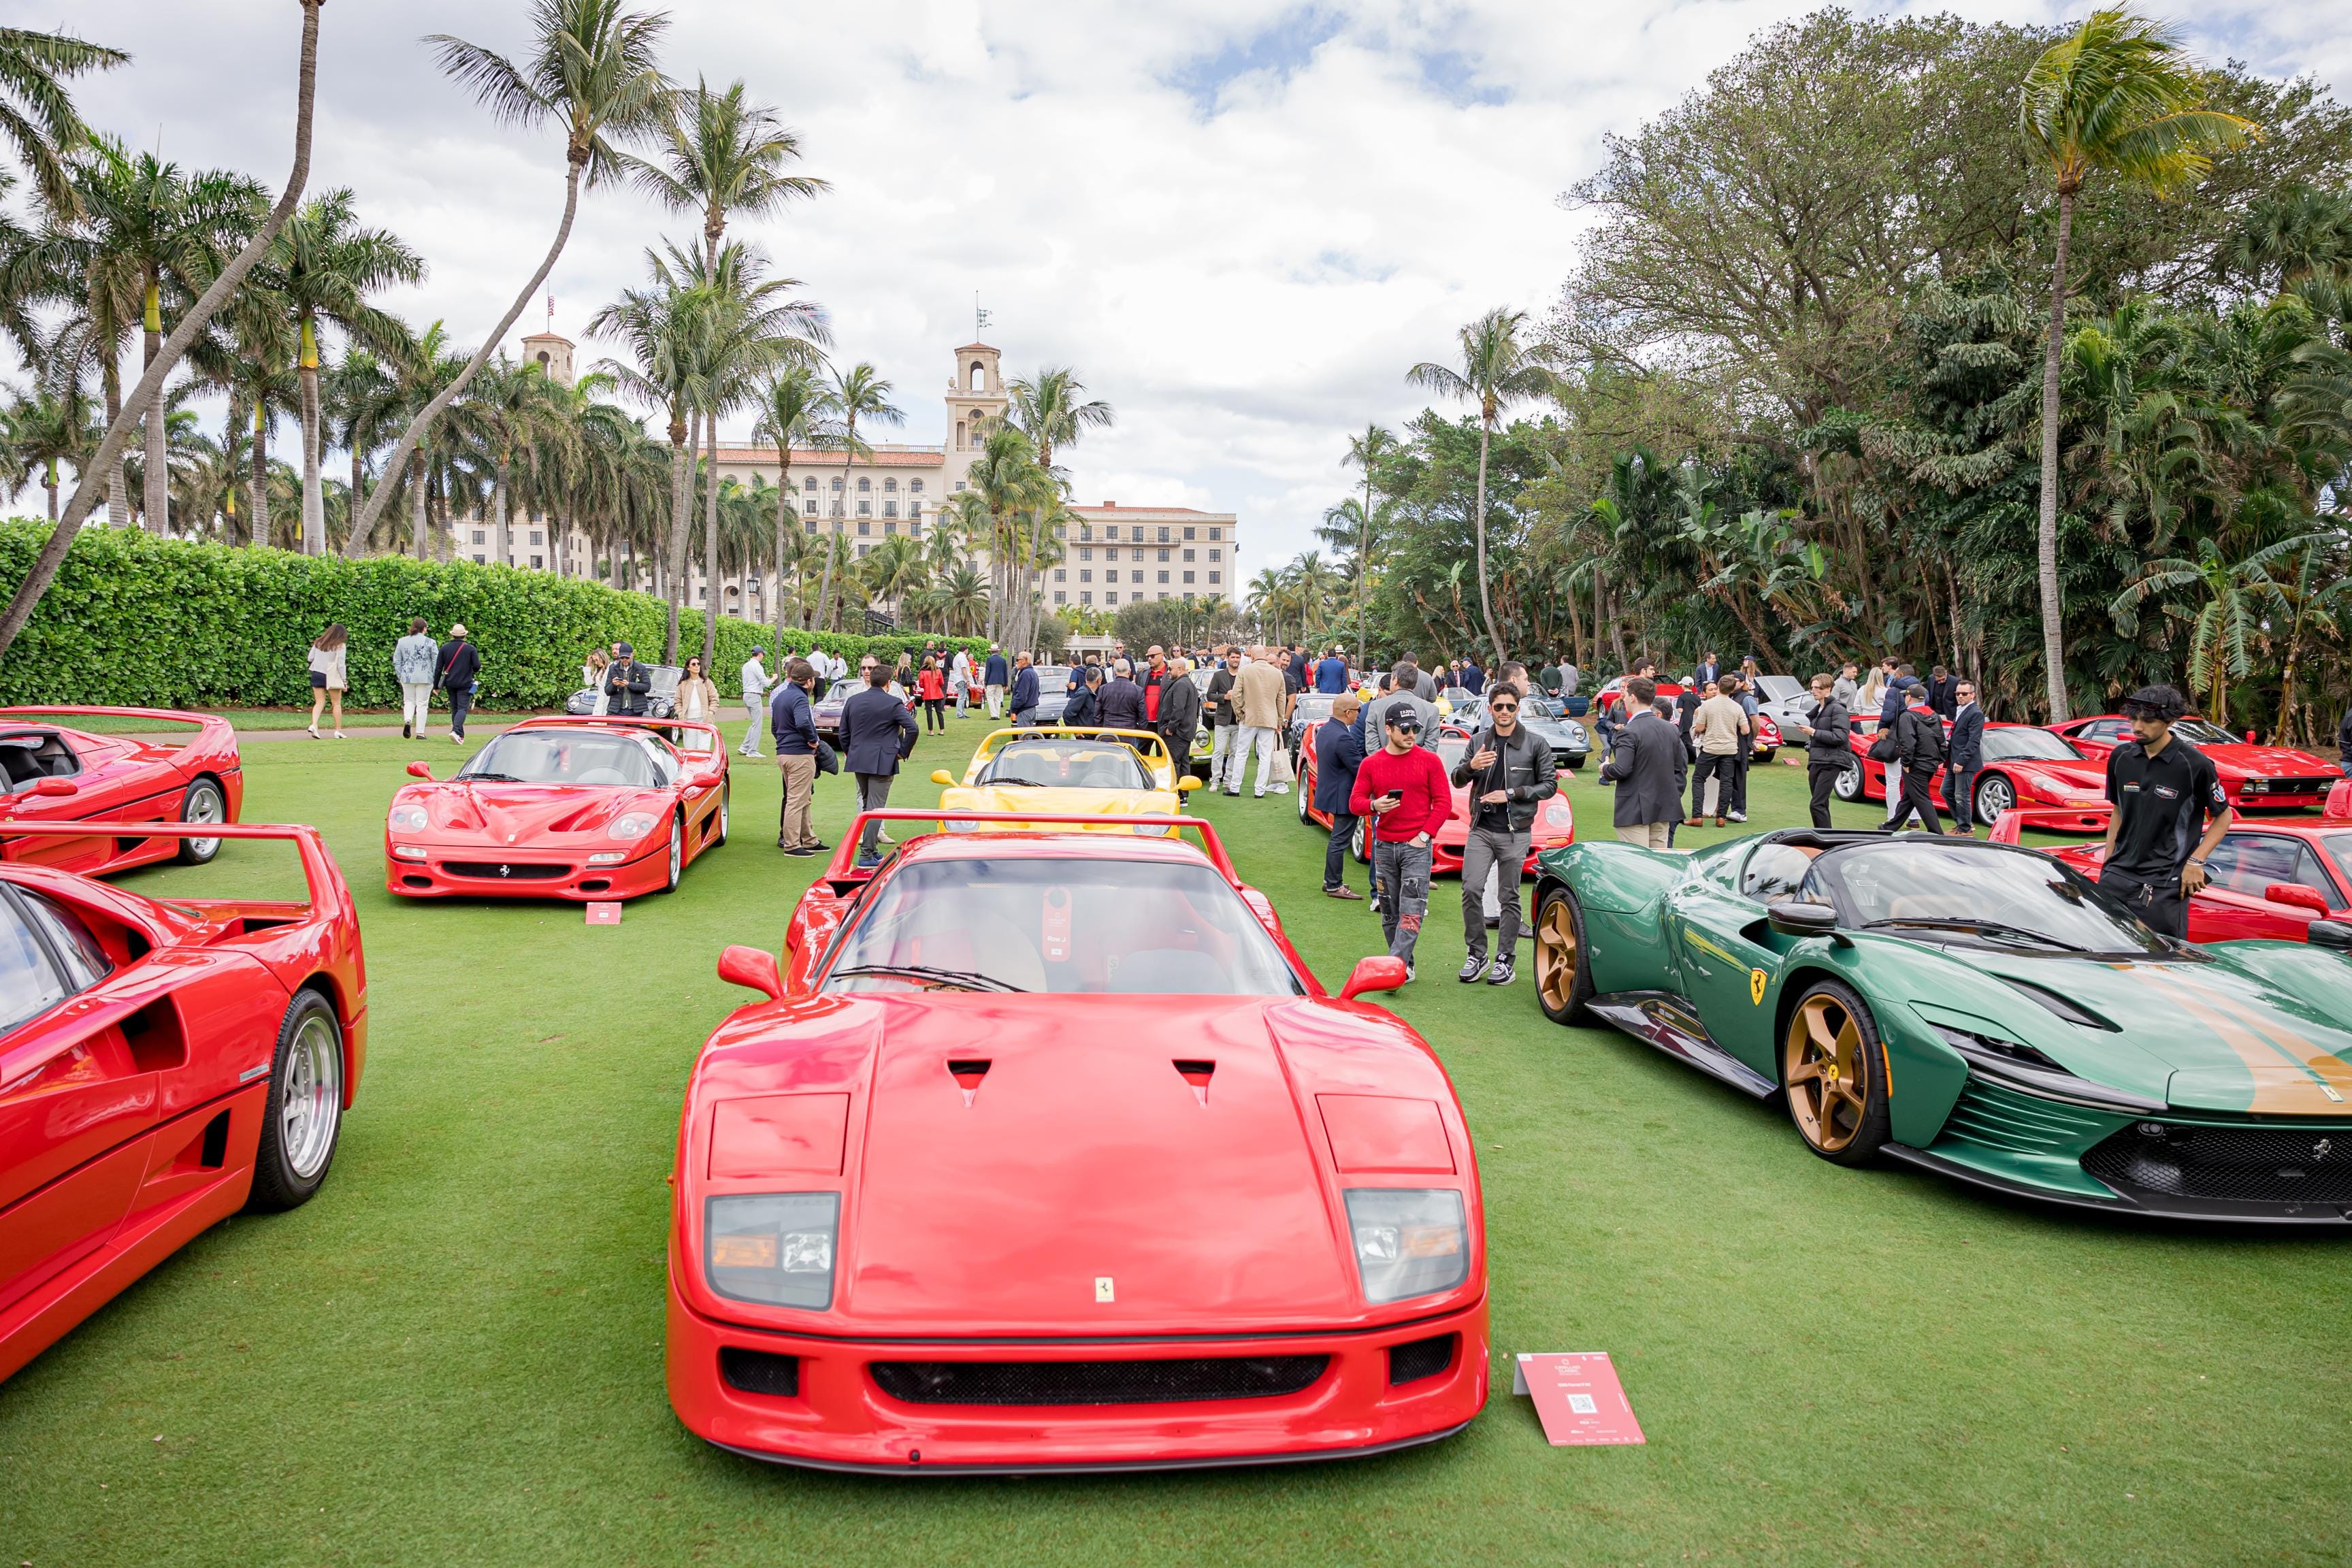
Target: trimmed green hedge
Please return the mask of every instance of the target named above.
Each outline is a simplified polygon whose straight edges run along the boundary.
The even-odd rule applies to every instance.
[[[191,708],[308,705],[307,647],[329,623],[348,627],[350,701],[358,707],[399,707],[391,655],[412,616],[424,616],[436,638],[461,621],[481,652],[481,707],[553,709],[575,689],[589,649],[624,639],[657,660],[664,640],[666,605],[656,596],[510,567],[381,556],[356,562],[273,550],[156,539],[138,530],[84,528],[33,618],[0,665],[0,701]],[[844,658],[919,650],[927,641],[984,654],[986,641],[898,634],[873,637],[788,631],[786,641],[803,653],[812,641]],[[0,596],[15,591],[48,535],[48,524],[19,521],[0,524]],[[773,628],[722,616],[717,635],[718,686],[731,700],[735,672]],[[701,648],[701,614],[689,608],[681,616],[680,658]]]

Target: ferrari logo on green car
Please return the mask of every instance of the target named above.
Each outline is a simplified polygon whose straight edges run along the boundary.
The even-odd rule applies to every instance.
[[[1751,968],[1749,972],[1749,991],[1752,1005],[1761,1005],[1768,983],[1768,973],[1760,968]]]

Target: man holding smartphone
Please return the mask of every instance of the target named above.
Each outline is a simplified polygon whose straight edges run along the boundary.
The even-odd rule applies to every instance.
[[[1391,955],[1403,960],[1412,979],[1414,947],[1426,912],[1433,836],[1451,816],[1451,786],[1444,768],[1435,752],[1418,744],[1423,721],[1413,707],[1399,704],[1382,716],[1385,745],[1360,764],[1350,796],[1351,814],[1373,816],[1374,875],[1383,930]]]

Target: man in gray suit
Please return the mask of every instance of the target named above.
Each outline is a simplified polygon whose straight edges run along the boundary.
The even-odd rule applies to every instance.
[[[1655,680],[1639,676],[1626,683],[1625,691],[1632,717],[1617,730],[1612,754],[1600,770],[1602,777],[1616,784],[1612,817],[1620,839],[1662,851],[1671,845],[1671,828],[1679,818],[1687,763],[1677,726],[1655,712]]]

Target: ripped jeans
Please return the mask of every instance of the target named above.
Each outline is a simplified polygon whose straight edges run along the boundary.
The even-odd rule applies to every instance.
[[[1431,870],[1430,846],[1374,840],[1374,878],[1383,931],[1391,955],[1402,959],[1409,966],[1413,963],[1414,950],[1427,910]]]

